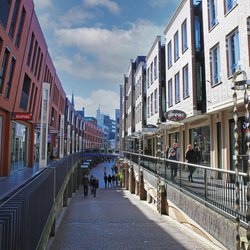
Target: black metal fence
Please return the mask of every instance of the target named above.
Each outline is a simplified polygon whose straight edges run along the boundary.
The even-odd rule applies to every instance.
[[[18,250],[32,250],[36,248],[41,236],[54,203],[54,201],[66,177],[76,163],[81,160],[82,156],[81,153],[77,153],[66,157],[61,160],[54,163],[50,166],[42,171],[36,176],[31,179],[26,185],[14,194],[10,198],[0,205],[0,250],[11,250],[13,249]]]
[[[125,158],[158,175],[166,181],[170,185],[176,186],[188,195],[192,196],[192,198],[202,201],[213,209],[220,212],[225,215],[232,218],[236,218],[235,199],[235,172],[193,164],[189,164],[185,162],[176,161],[144,155],[128,152],[124,152],[124,156]],[[247,174],[239,172],[239,187],[240,203],[239,216],[244,226],[247,226],[246,213],[248,206],[246,197],[247,193],[246,178]],[[171,166],[176,163],[177,172],[177,176],[172,179]],[[193,182],[189,177],[189,167],[195,168],[193,175]]]

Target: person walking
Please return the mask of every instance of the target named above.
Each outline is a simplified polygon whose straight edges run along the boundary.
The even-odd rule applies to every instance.
[[[173,145],[169,150],[169,154],[168,159],[175,161],[179,161],[180,157],[179,149],[177,143],[173,143]],[[171,180],[173,180],[177,175],[178,167],[178,163],[172,162],[170,162],[171,176]]]
[[[185,160],[186,159],[188,163],[196,164],[197,163],[196,160],[196,154],[191,144],[188,144],[187,149],[185,156]],[[190,174],[189,173],[188,179],[189,181],[193,182],[193,174],[196,169],[196,167],[188,165],[189,172]]]
[[[94,177],[92,182],[93,192],[93,197],[96,197],[96,193],[97,189],[99,186],[99,180],[95,177]]]
[[[83,179],[83,187],[84,197],[88,197],[88,192],[89,180],[87,175],[85,175]]]
[[[104,180],[105,188],[107,188],[107,184],[108,178],[105,172],[104,174]]]

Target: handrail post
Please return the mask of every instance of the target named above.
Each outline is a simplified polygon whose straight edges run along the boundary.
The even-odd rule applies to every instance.
[[[208,190],[207,175],[207,169],[205,169],[204,176],[204,199],[207,200]]]

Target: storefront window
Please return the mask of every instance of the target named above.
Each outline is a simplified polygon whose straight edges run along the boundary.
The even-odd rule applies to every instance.
[[[200,163],[201,165],[210,166],[210,130],[209,126],[206,126],[198,128],[190,129],[190,142],[193,146],[193,148],[198,147],[198,150],[200,150],[202,158]]]
[[[27,143],[28,135],[28,127],[16,122],[12,122],[12,133],[11,152],[11,171],[14,171],[22,168],[27,167],[28,155],[28,141]]]

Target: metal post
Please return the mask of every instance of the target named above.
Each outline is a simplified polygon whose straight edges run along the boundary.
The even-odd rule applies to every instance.
[[[247,202],[248,208],[246,214],[248,225],[246,234],[249,245],[250,241],[250,211],[249,207],[250,203],[250,138],[249,125],[250,119],[249,110],[248,112],[249,100],[247,90],[249,89],[250,83],[247,79],[246,71],[240,70],[235,72],[232,79],[233,83],[233,91],[234,89],[233,98],[234,108],[233,112],[233,116],[235,124],[234,129],[234,135],[235,143],[234,147],[235,163],[235,193],[236,197],[235,201],[236,209],[236,228],[237,232],[236,237],[236,248],[237,250],[241,248],[240,235],[239,231],[240,225],[240,219],[239,215],[240,207],[240,187],[239,164],[239,160],[238,162],[239,153],[238,136],[239,138],[238,121],[237,98],[236,90],[243,90],[244,92],[245,119],[246,123],[246,141],[247,151],[246,153],[248,161],[247,162]],[[243,80],[235,81],[239,75],[243,75]]]

